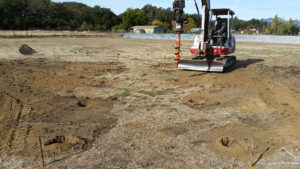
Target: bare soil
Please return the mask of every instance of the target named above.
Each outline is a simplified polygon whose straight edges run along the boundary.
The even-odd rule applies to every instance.
[[[118,74],[125,70],[124,66],[120,63],[108,62],[86,63],[77,63],[52,61],[45,59],[26,59],[22,60],[2,60],[0,68],[1,76],[1,82],[0,86],[1,90],[0,96],[1,120],[1,154],[31,156],[37,157],[41,155],[37,150],[39,147],[37,137],[42,136],[44,144],[45,157],[69,153],[73,151],[80,151],[87,150],[95,139],[116,125],[117,119],[110,112],[115,101],[98,98],[80,97],[76,97],[71,94],[75,88],[80,87],[88,89],[92,87],[105,87],[110,86],[115,82],[112,81],[94,78],[95,73],[99,76],[107,73],[114,74]],[[60,94],[55,92],[61,92]]]
[[[37,137],[41,136],[47,168],[208,168],[249,168],[248,163],[262,157],[255,167],[264,169],[299,168],[300,148],[300,85],[300,45],[291,45],[256,43],[238,43],[236,54],[238,61],[233,70],[227,73],[209,73],[177,70],[174,64],[174,41],[168,40],[113,38],[56,38],[34,39],[3,39],[0,43],[0,138],[0,168],[40,168],[40,149]],[[39,52],[31,56],[24,56],[18,53],[18,46],[25,43]],[[192,58],[187,51],[193,42],[184,40],[183,57]]]

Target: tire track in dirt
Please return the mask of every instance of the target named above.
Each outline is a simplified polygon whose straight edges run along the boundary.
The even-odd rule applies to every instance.
[[[16,132],[18,129],[18,128],[20,121],[22,111],[18,111],[16,114],[15,122],[15,126],[10,130],[12,130],[10,136],[9,142],[8,143],[10,148],[12,148],[13,144],[13,142],[15,139]]]
[[[9,123],[2,123],[0,127],[5,128],[8,133],[7,135],[3,135],[0,137],[5,138],[2,140],[6,140],[7,138],[7,144],[1,144],[5,146],[6,145],[11,148],[13,146],[13,142],[15,138],[17,128],[20,122],[22,111],[22,106],[20,103],[20,101],[14,98],[8,94],[0,92],[0,119],[4,121],[6,121]],[[0,133],[4,133],[6,132],[2,132]]]
[[[23,106],[22,104],[22,110],[19,112],[21,112],[17,121],[17,125],[15,129],[14,130],[14,138],[18,138],[11,141],[11,145],[10,148],[16,150],[20,150],[18,151],[25,149],[26,145],[27,147],[28,142],[27,138],[29,134],[31,129],[31,125],[29,124],[28,123],[28,115],[29,115],[31,111],[31,107],[28,105],[24,104]],[[19,145],[23,145],[24,146],[19,146]]]

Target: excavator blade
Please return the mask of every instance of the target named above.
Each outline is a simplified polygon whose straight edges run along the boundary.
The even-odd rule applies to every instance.
[[[199,71],[210,72],[224,72],[228,70],[233,67],[236,61],[236,57],[234,56],[225,56],[223,57],[217,58],[215,59],[210,61],[206,59],[198,60],[180,60],[179,64],[178,65],[178,69],[183,70]]]

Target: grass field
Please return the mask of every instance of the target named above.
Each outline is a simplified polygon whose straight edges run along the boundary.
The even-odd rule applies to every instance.
[[[300,58],[300,45],[291,45],[260,43],[238,43],[236,54],[238,61],[233,70],[227,73],[208,73],[177,70],[174,64],[174,40],[134,39],[104,36],[106,37],[86,37],[1,39],[0,44],[0,153],[0,168],[39,168],[41,163],[38,137],[41,136],[47,168],[193,168],[210,169],[214,168],[231,169],[249,168],[248,163],[262,157],[256,165],[257,169],[280,169],[285,168],[294,169],[299,168],[300,146],[300,105]],[[39,53],[29,56],[22,56],[17,49],[23,44],[27,44]],[[182,49],[184,58],[192,58],[188,51],[193,41],[184,41]]]

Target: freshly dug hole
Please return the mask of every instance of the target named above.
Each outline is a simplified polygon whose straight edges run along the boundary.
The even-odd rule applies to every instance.
[[[56,136],[47,140],[44,144],[44,147],[45,155],[49,157],[54,156],[60,154],[68,153],[76,151],[83,151],[87,149],[88,147],[88,139],[83,138],[72,135],[59,135],[61,136]]]

